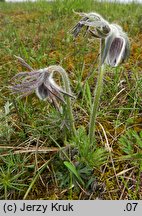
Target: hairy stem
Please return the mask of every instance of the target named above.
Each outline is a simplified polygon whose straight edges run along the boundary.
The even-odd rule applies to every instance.
[[[101,40],[100,45],[100,62],[99,66],[98,75],[97,83],[94,93],[94,98],[91,114],[90,118],[89,131],[89,135],[90,145],[92,145],[95,138],[95,129],[97,113],[99,105],[100,99],[101,94],[103,86],[104,67],[104,64],[102,64],[102,59],[103,49],[105,41],[103,40]]]
[[[66,97],[66,102],[65,115],[70,127],[71,133],[73,135],[77,134],[76,133],[76,131],[74,123],[74,118],[72,108],[71,102],[71,98],[70,97]],[[71,94],[70,84],[68,76],[65,70],[60,66],[52,65],[54,66],[49,66],[49,69],[51,69],[51,71],[56,71],[60,73],[62,77],[65,90],[67,93]]]
[[[89,130],[89,134],[90,144],[92,144],[94,140],[95,127],[97,114],[98,109],[99,105],[100,98],[102,90],[103,84],[104,67],[102,64],[99,68],[99,73],[98,77],[97,84],[94,94],[94,98],[92,110],[90,120]]]

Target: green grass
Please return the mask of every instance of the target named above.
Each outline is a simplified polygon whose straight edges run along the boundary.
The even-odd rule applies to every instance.
[[[141,133],[142,125],[142,119],[141,115],[142,105],[142,77],[141,73],[142,63],[142,28],[141,17],[142,5],[137,4],[101,3],[90,0],[68,0],[64,1],[58,0],[54,2],[46,2],[42,1],[34,3],[0,3],[0,27],[2,30],[0,34],[0,51],[1,55],[0,62],[0,179],[0,199],[117,199],[142,199],[142,185],[141,181],[142,171],[142,137]],[[69,30],[73,27],[80,18],[72,11],[85,12],[94,11],[101,14],[106,19],[110,22],[119,23],[128,34],[131,44],[131,51],[130,58],[120,66],[113,69],[107,66],[104,80],[104,84],[97,119],[96,132],[96,149],[90,148],[88,138],[88,129],[90,110],[92,103],[92,99],[93,91],[96,85],[97,74],[98,42],[93,40],[89,40],[81,34],[75,41],[69,33]],[[72,92],[78,97],[72,101],[75,120],[75,126],[77,130],[77,137],[71,137],[69,132],[63,127],[65,119],[48,103],[39,101],[34,94],[21,100],[17,99],[17,95],[12,96],[8,87],[11,83],[10,79],[17,73],[24,70],[15,59],[14,55],[23,57],[33,68],[43,68],[53,64],[60,64],[67,72],[70,79]],[[111,153],[107,151],[109,146],[112,150]]]

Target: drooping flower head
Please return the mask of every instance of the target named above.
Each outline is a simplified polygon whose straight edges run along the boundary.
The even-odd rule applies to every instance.
[[[64,95],[66,95],[70,97],[74,97],[71,93],[71,91],[69,87],[67,90],[67,86],[65,90],[58,85],[57,84],[54,80],[53,76],[55,72],[59,72],[62,77],[68,79],[67,73],[65,71],[61,66],[54,65],[43,69],[35,70],[26,63],[22,58],[18,57],[17,57],[21,64],[31,71],[32,72],[21,72],[17,74],[12,78],[13,84],[10,88],[15,93],[19,93],[21,98],[22,97],[29,95],[34,92],[35,92],[39,99],[44,100],[48,100],[53,106],[59,110],[59,101],[62,103],[66,103],[64,99]]]
[[[83,17],[72,29],[71,32],[74,36],[75,37],[77,37],[81,30],[83,26],[86,26],[88,31],[92,34],[93,37],[98,38],[103,41],[104,41],[104,45],[101,49],[101,64],[105,63],[109,65],[114,67],[119,65],[122,62],[128,57],[130,48],[129,44],[129,40],[127,36],[123,31],[121,27],[115,24],[110,24],[102,17],[98,14],[92,12],[87,14],[85,13],[80,13],[79,15]]]

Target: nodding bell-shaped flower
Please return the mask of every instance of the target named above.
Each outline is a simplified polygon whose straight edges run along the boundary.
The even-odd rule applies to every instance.
[[[28,96],[29,95],[34,92],[35,92],[39,99],[44,100],[48,99],[47,100],[56,108],[60,111],[59,101],[60,102],[66,104],[66,103],[63,96],[65,95],[71,97],[75,97],[71,94],[70,87],[67,92],[60,87],[54,80],[53,76],[54,72],[59,72],[62,77],[68,79],[68,77],[65,71],[61,66],[54,65],[43,69],[35,70],[28,65],[22,58],[16,56],[22,65],[26,67],[28,69],[32,71],[30,72],[21,72],[16,75],[12,78],[13,84],[14,85],[10,87],[13,92],[16,93],[20,93],[20,97]],[[65,86],[65,82],[63,80],[64,84]]]
[[[109,36],[106,37],[105,41],[105,45],[104,52],[106,52],[107,53],[105,61],[106,64],[111,66],[114,67],[118,66],[121,63],[129,56],[130,47],[129,42],[129,40],[127,36],[123,31],[121,27],[115,24],[111,24],[110,27],[111,30]]]
[[[79,15],[83,17],[73,28],[70,32],[75,36],[73,37],[77,37],[83,26],[87,26],[87,30],[85,31],[89,31],[92,35],[93,36],[100,39],[103,43],[103,47],[101,47],[101,64],[105,63],[110,66],[115,67],[117,66],[126,59],[129,55],[130,46],[129,45],[129,40],[127,36],[123,31],[121,27],[115,24],[110,24],[98,14],[92,12],[87,14],[85,13],[79,13]]]

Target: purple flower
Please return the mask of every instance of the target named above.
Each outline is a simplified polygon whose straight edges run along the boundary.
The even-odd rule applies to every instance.
[[[108,48],[108,49],[105,62],[109,65],[113,67],[115,67],[117,66],[126,59],[129,55],[130,46],[129,44],[129,40],[126,34],[125,34],[120,26],[113,24],[110,25],[111,31],[111,32],[109,36],[105,38],[105,43]]]
[[[71,93],[69,88],[68,92],[67,92],[58,85],[57,84],[54,80],[53,76],[54,72],[57,72],[61,74],[63,79],[63,76],[67,76],[66,72],[65,71],[61,66],[54,65],[43,69],[35,70],[28,65],[22,58],[18,57],[17,57],[21,64],[27,68],[31,70],[31,72],[21,72],[16,75],[12,78],[13,83],[11,84],[14,84],[10,87],[14,94],[15,93],[19,93],[21,98],[22,97],[29,95],[34,92],[35,92],[39,99],[44,100],[48,100],[53,106],[59,110],[59,102],[66,104],[64,97],[65,95],[70,97],[74,97]]]

